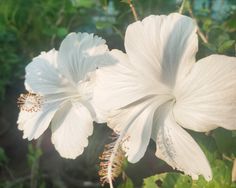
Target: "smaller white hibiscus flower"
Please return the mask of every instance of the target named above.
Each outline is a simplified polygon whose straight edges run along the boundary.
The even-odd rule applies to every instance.
[[[28,94],[21,94],[18,101],[20,107],[20,111],[17,123],[20,130],[23,130],[23,138],[36,139],[46,130],[51,122],[52,136],[52,142],[61,156],[67,158],[75,158],[80,155],[88,144],[88,137],[93,133],[93,122],[95,115],[91,102],[94,84],[94,72],[96,68],[110,62],[107,45],[104,40],[92,34],[84,33],[70,33],[63,41],[58,51],[54,50],[47,52],[42,52],[40,56],[35,57],[31,63],[26,68],[26,75],[25,84]]]
[[[141,21],[138,21],[128,26],[125,37],[125,47],[127,54],[115,49],[110,53],[120,62],[113,65],[105,67],[97,71],[97,83],[94,92],[94,101],[100,119],[107,122],[109,127],[113,129],[119,136],[116,142],[112,144],[104,154],[103,160],[107,161],[104,166],[102,162],[101,179],[104,182],[108,182],[112,185],[112,179],[117,176],[117,165],[119,168],[119,152],[121,147],[125,150],[128,160],[133,163],[139,161],[143,157],[151,137],[156,143],[156,156],[162,159],[174,168],[180,170],[196,179],[202,174],[206,180],[211,180],[212,174],[210,166],[202,150],[190,135],[184,128],[200,132],[205,132],[220,127],[232,130],[236,130],[236,58],[222,55],[212,55],[202,59],[195,63],[195,56],[198,49],[198,41],[196,33],[197,27],[191,18],[178,14],[174,13],[167,16],[150,16]]]

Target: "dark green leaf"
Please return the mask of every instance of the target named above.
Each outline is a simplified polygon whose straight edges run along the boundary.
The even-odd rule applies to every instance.
[[[126,180],[120,184],[117,188],[134,188],[134,186],[132,180],[128,177],[126,177]]]
[[[225,52],[234,46],[235,42],[235,40],[229,40],[222,42],[222,43],[218,48],[218,52],[220,53],[224,53]]]

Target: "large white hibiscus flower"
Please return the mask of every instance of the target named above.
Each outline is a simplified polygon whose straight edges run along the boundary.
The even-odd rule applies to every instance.
[[[222,55],[212,55],[202,59],[195,63],[195,56],[198,49],[198,41],[196,33],[196,26],[194,22],[191,18],[175,13],[165,16],[150,16],[141,21],[138,21],[128,26],[125,37],[125,47],[127,54],[114,49],[111,53],[119,62],[114,65],[105,67],[97,71],[97,82],[94,95],[94,102],[98,112],[100,120],[107,121],[110,128],[120,135],[110,154],[110,158],[104,158],[109,161],[107,164],[111,164],[115,162],[116,154],[111,153],[119,150],[119,143],[123,146],[129,161],[134,163],[140,160],[144,154],[151,137],[156,143],[156,156],[162,159],[174,168],[180,170],[196,179],[202,174],[206,180],[211,180],[212,174],[209,164],[204,154],[198,145],[184,128],[200,132],[204,132],[209,131],[218,127],[222,127],[231,130],[236,129],[236,58]],[[107,182],[111,182],[113,172],[111,167],[107,167]]]
[[[93,122],[95,115],[91,102],[94,84],[94,72],[98,66],[109,63],[109,51],[104,40],[92,34],[84,33],[70,33],[63,41],[58,51],[52,50],[48,52],[44,52],[40,55],[34,58],[32,62],[26,67],[26,75],[25,86],[30,94],[22,94],[19,99],[20,107],[20,111],[18,119],[18,128],[24,132],[23,138],[36,139],[47,129],[51,121],[52,137],[52,142],[61,156],[67,158],[74,158],[81,154],[88,143],[87,137],[93,133]]]

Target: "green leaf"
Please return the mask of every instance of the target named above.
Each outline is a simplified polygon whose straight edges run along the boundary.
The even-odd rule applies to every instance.
[[[143,188],[157,188],[158,187],[156,183],[157,180],[159,180],[159,178],[162,178],[161,175],[153,175],[155,176],[151,176],[149,177],[144,179],[144,183]]]
[[[201,176],[200,175],[198,180],[192,180],[190,176],[184,175],[178,172],[164,173],[152,176],[144,179],[144,181],[143,188],[236,188],[236,183],[231,183],[231,178],[232,162],[229,161],[216,159],[211,165],[213,174],[213,179],[209,182],[208,182]]]
[[[232,136],[235,137],[236,137],[236,131],[232,131]]]
[[[128,177],[126,177],[126,181],[125,181],[118,186],[117,188],[134,188],[134,186],[132,180]]]
[[[204,19],[203,20],[203,26],[202,27],[204,31],[208,32],[210,29],[212,25],[212,19],[208,17]]]
[[[63,27],[59,27],[57,30],[57,36],[61,38],[65,37],[68,33],[69,32],[67,28]]]
[[[214,139],[215,139],[218,150],[222,153],[230,153],[232,150],[234,144],[233,143],[232,132],[224,129],[223,128],[219,128],[215,130],[214,129],[213,135]]]
[[[191,134],[197,143],[198,143],[205,154],[207,158],[210,162],[210,163],[214,161],[215,161],[215,160],[219,155],[219,153],[217,149],[218,149],[215,141],[213,137],[212,136],[208,136],[201,133],[193,132],[191,132]]]
[[[162,174],[161,174],[149,177],[149,178],[144,179],[144,183],[143,188],[156,188],[160,187],[161,188],[169,188],[173,187],[178,188],[191,188],[192,182],[191,178],[188,176],[183,175],[179,173],[164,173]]]
[[[129,0],[122,0],[119,2],[129,4]]]
[[[29,144],[28,149],[27,159],[30,167],[31,166],[36,162],[34,161],[36,161],[40,158],[42,154],[42,150],[41,149],[36,147],[31,144]]]
[[[112,28],[112,24],[108,22],[107,22],[100,21],[96,22],[96,28],[99,30],[110,28]]]
[[[234,46],[235,42],[235,40],[226,40],[228,41],[224,41],[218,48],[218,52],[220,53],[224,53],[225,52]]]
[[[94,5],[94,1],[92,0],[71,0],[71,1],[73,5],[73,6],[78,7],[90,8]]]
[[[217,51],[217,47],[215,45],[208,43],[203,43],[203,45],[207,47],[210,51],[215,52]]]

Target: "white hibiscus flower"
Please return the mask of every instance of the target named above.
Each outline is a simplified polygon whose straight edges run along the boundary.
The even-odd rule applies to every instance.
[[[184,128],[200,132],[205,132],[220,127],[232,130],[236,130],[236,58],[222,55],[212,55],[202,59],[195,63],[195,56],[198,49],[198,41],[196,33],[196,26],[194,22],[191,18],[175,13],[165,16],[150,16],[141,21],[138,21],[128,26],[125,37],[125,47],[127,54],[117,50],[114,50],[110,53],[120,62],[114,65],[105,67],[97,71],[97,82],[94,92],[94,103],[97,108],[100,120],[107,121],[110,128],[120,135],[116,143],[112,143],[112,150],[109,150],[109,157],[104,157],[108,162],[106,168],[103,168],[103,181],[108,182],[112,185],[112,178],[115,174],[112,164],[117,163],[115,151],[119,151],[120,144],[125,151],[129,161],[134,163],[140,160],[144,154],[151,137],[156,143],[156,156],[165,161],[174,168],[180,170],[196,179],[202,174],[208,181],[212,179],[212,173],[208,162],[204,154],[198,145]]]
[[[104,40],[92,34],[84,33],[70,33],[63,41],[58,51],[52,50],[48,52],[44,52],[40,55],[34,58],[32,62],[26,68],[26,75],[25,86],[29,93],[21,95],[18,101],[20,105],[20,111],[18,119],[18,128],[24,132],[23,138],[33,139],[37,139],[48,127],[51,121],[52,137],[52,142],[61,156],[67,158],[75,158],[82,153],[84,149],[88,144],[88,137],[93,133],[93,122],[95,115],[91,102],[94,84],[94,72],[98,66],[109,63],[109,51]]]

